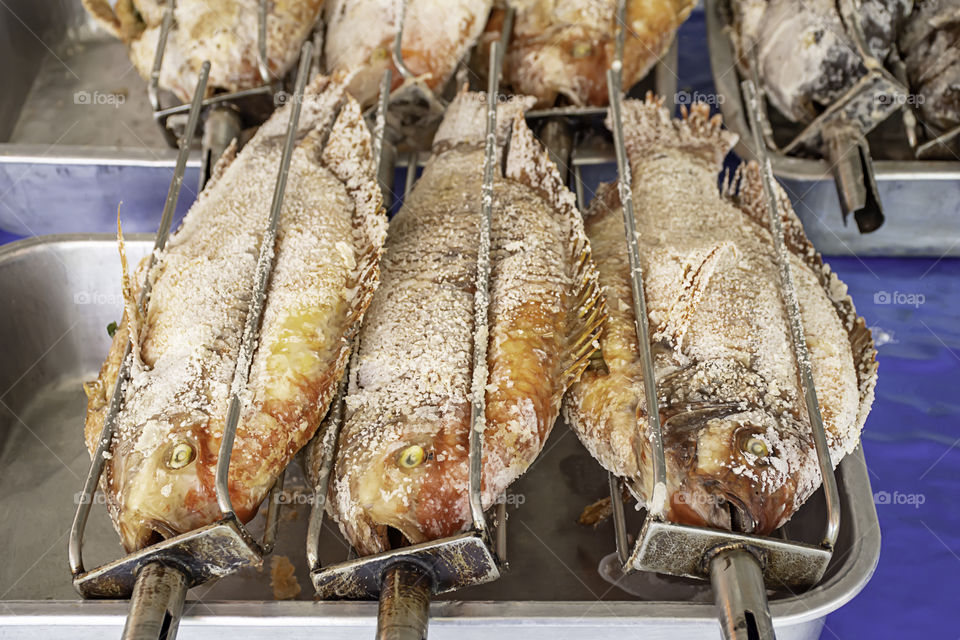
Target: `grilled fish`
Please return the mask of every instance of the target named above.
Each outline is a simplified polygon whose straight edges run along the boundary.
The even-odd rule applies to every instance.
[[[382,279],[359,337],[359,350],[351,366],[343,426],[328,506],[345,536],[361,554],[373,554],[391,547],[391,529],[413,544],[454,534],[468,524],[468,450],[474,314],[485,131],[483,95],[462,92],[452,103],[434,141],[433,156],[389,230]],[[486,364],[486,428],[483,434],[482,503],[489,507],[513,480],[526,471],[541,450],[559,412],[561,399],[569,384],[578,377],[593,352],[603,312],[595,271],[574,199],[520,115],[529,102],[514,98],[499,109],[498,140],[505,145],[512,124],[504,174],[498,173],[494,186],[489,319],[489,350]]]
[[[630,276],[618,189],[610,184],[601,189],[586,214],[586,229],[596,256],[609,314],[601,339],[602,360],[591,366],[567,396],[564,414],[588,450],[611,472],[625,479],[641,504],[661,506],[670,521],[767,534],[787,521],[820,484],[819,467],[798,376],[758,167],[745,164],[719,193],[716,176],[735,139],[705,105],[695,105],[682,120],[673,120],[657,99],[624,102],[624,132],[632,172],[631,183],[654,359],[668,483],[654,492],[647,414],[631,298]],[[833,464],[857,447],[862,427],[872,402],[876,376],[875,353],[870,335],[840,280],[822,263],[781,190],[779,200],[820,405]]]
[[[203,61],[211,61],[208,93],[218,90],[232,92],[263,85],[258,66],[258,0],[178,0],[174,12],[174,22],[168,37],[159,81],[160,87],[171,91],[185,102],[190,101]],[[149,79],[158,45],[165,2],[161,0],[117,0],[115,8],[106,0],[82,0],[84,7],[98,22],[128,46],[131,61],[144,79]],[[280,0],[268,3],[266,40],[268,68],[275,78],[283,77],[298,59],[300,47],[314,28],[323,0]]]
[[[738,54],[738,64],[748,77],[754,58],[758,67],[757,72],[770,101],[782,114],[794,122],[808,123],[866,74],[863,59],[840,15],[835,0],[732,0],[733,38]],[[913,0],[865,0],[858,5],[861,24],[870,53],[882,62],[887,57],[896,39],[897,30],[912,8]]]
[[[393,89],[403,83],[403,76],[397,72],[393,56],[394,39],[399,26],[402,3],[407,2],[401,45],[404,64],[432,90],[440,89],[451,76],[459,60],[467,53],[482,31],[493,0],[329,0],[325,12],[327,27],[325,50],[328,71],[351,71],[356,73],[350,88],[351,93],[364,105],[371,104],[377,95],[380,80],[385,69],[393,68]]]
[[[615,58],[616,16],[616,0],[507,0],[515,9],[515,20],[505,62],[504,78],[517,92],[536,96],[538,106],[549,107],[562,95],[573,105],[606,105],[608,100],[605,73]],[[629,30],[625,41],[623,74],[624,86],[628,88],[643,78],[670,46],[676,31],[697,4],[695,0],[659,0],[655,2],[628,0],[626,7]],[[490,20],[486,40],[492,40],[499,36],[502,20],[501,11]]]
[[[128,552],[219,519],[213,479],[243,330],[254,287],[257,255],[268,224],[270,205],[290,111],[287,105],[266,122],[241,152],[227,155],[148,275],[145,262],[131,278],[124,268],[126,310],[98,379],[86,386],[88,401],[85,436],[91,455],[95,451],[128,339],[132,345],[133,367],[101,482],[111,516]],[[346,78],[314,80],[305,94],[299,128],[300,141],[293,152],[259,341],[253,356],[229,472],[230,495],[239,518],[247,522],[293,455],[311,438],[325,412],[348,357],[349,342],[372,297],[387,226],[373,165],[370,139],[357,103],[345,95]],[[146,312],[138,310],[135,295],[147,276],[155,283]]]

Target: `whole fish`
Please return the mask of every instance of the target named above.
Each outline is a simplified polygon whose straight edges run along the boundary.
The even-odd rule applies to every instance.
[[[328,505],[348,541],[362,554],[377,553],[403,541],[417,543],[458,533],[469,521],[468,465],[475,302],[486,112],[482,95],[462,92],[449,108],[434,141],[433,156],[389,230],[382,279],[359,337],[359,350],[352,363],[343,425]],[[487,369],[477,369],[486,380],[486,427],[483,433],[482,502],[489,507],[516,478],[526,471],[542,449],[560,409],[561,398],[571,382],[577,378],[593,352],[604,312],[589,248],[573,197],[519,113],[530,103],[514,98],[499,109],[498,136],[501,146],[509,141],[504,173],[496,172],[491,238]]]
[[[608,100],[605,73],[615,58],[617,0],[506,0],[515,10],[515,19],[504,67],[504,78],[516,92],[536,96],[538,106],[552,107],[560,95],[574,105],[606,105]],[[643,78],[670,46],[676,31],[697,4],[696,0],[663,0],[656,2],[628,0],[626,4],[627,35],[624,46],[623,75],[624,86],[628,88]],[[495,39],[502,27],[502,10],[489,21],[487,40]]]
[[[393,56],[395,36],[400,25],[402,6],[406,1],[401,47],[404,64],[432,90],[437,91],[447,82],[461,58],[465,56],[483,30],[493,0],[328,0],[324,14],[327,27],[325,50],[328,71],[348,71],[356,73],[349,90],[364,105],[371,104],[376,97],[383,72],[388,67],[393,69],[393,88],[399,87],[405,79],[397,70]]]
[[[257,258],[267,225],[290,109],[287,105],[266,122],[239,154],[229,153],[148,274],[145,260],[134,279],[124,267],[126,310],[98,379],[87,385],[86,444],[94,454],[128,339],[132,345],[133,368],[101,481],[111,517],[128,552],[219,519],[214,477],[242,335],[254,287]],[[236,513],[247,522],[293,455],[311,438],[326,410],[348,357],[349,343],[378,283],[378,262],[387,227],[372,160],[371,142],[357,103],[345,94],[346,78],[318,79],[306,91],[281,214],[272,273],[229,470],[229,489]],[[146,276],[155,282],[145,314],[138,309],[135,297]]]
[[[217,90],[232,92],[263,85],[258,66],[258,0],[178,0],[175,6],[173,24],[166,44],[159,82],[160,87],[171,91],[186,103],[191,99],[203,61],[211,61],[208,94]],[[131,61],[144,79],[149,79],[159,41],[165,0],[118,0],[113,7],[108,0],[82,0],[84,7],[98,22],[128,46]],[[314,29],[323,0],[280,0],[268,3],[266,39],[268,67],[273,78],[282,78],[297,61],[301,45]]]
[[[624,479],[641,504],[664,507],[667,518],[675,522],[765,534],[784,524],[821,483],[812,431],[798,379],[798,373],[759,170],[755,164],[743,166],[721,194],[716,180],[724,158],[736,139],[704,105],[695,105],[683,119],[673,120],[657,100],[624,102],[624,133],[632,173],[630,177],[652,345],[667,475],[666,491],[654,492],[648,418],[634,319],[627,251],[618,189],[610,184],[601,189],[585,217],[609,311],[601,339],[602,358],[591,365],[568,395],[564,414],[587,448],[607,470]],[[816,386],[833,464],[855,449],[872,402],[876,376],[875,352],[870,334],[839,279],[822,263],[781,190],[778,197]]]

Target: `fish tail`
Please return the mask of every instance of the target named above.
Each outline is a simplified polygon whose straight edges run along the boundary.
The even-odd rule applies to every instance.
[[[439,153],[461,144],[483,146],[486,137],[487,115],[487,102],[485,93],[468,91],[465,85],[448,107],[443,119],[434,137],[433,148],[434,153]],[[497,119],[496,134],[498,146],[502,146],[509,136],[510,128],[516,116],[523,113],[534,104],[535,99],[529,96],[517,95],[507,97],[497,106]]]
[[[578,379],[598,349],[598,340],[606,315],[605,300],[598,282],[598,272],[591,256],[591,247],[586,235],[582,217],[576,206],[575,197],[565,185],[557,168],[525,122],[522,112],[514,115],[513,129],[506,161],[506,177],[521,182],[536,192],[568,221],[568,263],[571,268],[572,293],[568,324],[567,345],[562,364],[562,376],[564,389]]]
[[[625,144],[628,155],[633,162],[655,151],[670,148],[680,149],[702,159],[713,167],[722,165],[723,159],[738,139],[737,135],[722,128],[722,117],[718,114],[711,117],[707,104],[696,103],[682,109],[682,117],[675,120],[663,105],[663,98],[648,93],[645,100],[627,100],[623,101],[622,118]],[[606,124],[610,129],[612,124],[608,116]]]

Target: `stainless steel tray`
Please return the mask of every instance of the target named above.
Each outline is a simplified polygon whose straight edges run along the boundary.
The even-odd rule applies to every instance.
[[[96,28],[77,0],[6,0],[0,10],[0,85],[4,86],[0,96],[0,229],[21,235],[106,230],[115,225],[117,204],[123,200],[125,210],[142,214],[123,217],[128,231],[154,231],[171,178],[176,157],[153,118],[145,83],[128,61],[124,45]],[[200,160],[198,151],[190,161],[177,216],[185,212],[195,196]]]
[[[0,565],[0,636],[100,638],[118,633],[128,609],[127,602],[81,601],[72,588],[66,558],[66,543],[76,495],[89,462],[81,434],[85,403],[81,382],[94,378],[109,345],[106,326],[121,316],[119,260],[114,239],[105,233],[28,239],[0,248],[0,297],[6,308],[0,319],[3,358],[0,373],[0,536],[7,549],[7,561]],[[583,507],[608,493],[606,476],[563,423],[557,425],[543,455],[511,491],[508,534],[510,571],[498,582],[458,592],[455,599],[432,604],[431,638],[487,638],[491,632],[528,639],[594,638],[618,628],[642,631],[646,637],[694,638],[721,637],[707,583],[640,574],[621,588],[608,582],[598,569],[612,560],[614,540],[610,522],[590,530],[575,523]],[[179,636],[186,639],[229,633],[231,638],[261,637],[281,627],[285,638],[370,638],[376,623],[376,603],[314,602],[304,555],[309,493],[296,467],[288,475],[289,506],[284,510],[276,553],[293,561],[302,590],[298,601],[273,602],[268,569],[238,574],[191,592]],[[839,480],[843,521],[834,559],[821,586],[800,595],[774,594],[770,602],[779,638],[817,639],[825,616],[852,598],[870,578],[878,558],[880,533],[863,456],[859,450],[840,464]],[[118,557],[122,552],[102,506],[94,508],[86,537],[91,564]],[[790,523],[789,537],[812,542],[821,534],[823,501],[818,493]],[[345,559],[347,551],[339,535],[327,530],[322,546],[324,564]],[[128,251],[133,261],[146,253],[152,243],[143,235],[129,238]]]
[[[844,225],[833,176],[826,160],[799,158],[769,151],[774,172],[789,195],[809,237],[822,254],[960,256],[960,161],[930,160],[874,160],[874,167],[879,193],[886,215],[885,223],[879,230],[861,235],[854,223]],[[722,8],[724,0],[705,0],[709,55],[717,99],[724,118],[725,126],[740,136],[736,151],[743,158],[755,157],[740,90],[740,79]]]

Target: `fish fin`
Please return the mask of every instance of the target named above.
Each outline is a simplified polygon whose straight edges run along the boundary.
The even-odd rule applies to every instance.
[[[122,294],[124,302],[124,313],[131,345],[131,353],[136,363],[142,362],[140,357],[141,333],[144,319],[137,300],[134,280],[131,276],[128,261],[126,255],[125,247],[118,205],[117,226],[117,232],[118,248],[121,262],[122,278]]]
[[[784,238],[787,249],[807,265],[817,277],[819,283],[831,301],[848,335],[853,354],[860,398],[860,407],[857,419],[857,428],[861,431],[873,401],[877,373],[876,351],[871,332],[866,326],[864,318],[858,315],[846,287],[831,269],[807,237],[787,195],[779,183],[775,183],[777,202],[783,224]],[[723,196],[739,208],[752,220],[764,228],[769,229],[769,219],[768,206],[759,165],[754,161],[739,164],[732,178],[724,187]]]
[[[646,156],[653,152],[669,148],[680,149],[703,160],[712,167],[721,165],[726,155],[738,139],[737,135],[722,128],[722,117],[718,114],[710,117],[708,104],[694,103],[688,108],[682,107],[682,118],[674,119],[663,106],[663,98],[648,93],[645,100],[627,100],[623,101],[622,120],[626,150],[632,160]],[[610,129],[612,123],[608,116],[606,124]]]
[[[344,103],[332,127],[321,155],[321,161],[345,186],[354,203],[353,224],[353,242],[355,249],[355,267],[351,286],[356,290],[347,316],[347,330],[337,358],[336,379],[341,376],[346,365],[351,345],[357,334],[362,320],[380,280],[380,259],[384,250],[387,230],[387,219],[373,155],[371,136],[364,120],[359,103],[351,95],[346,95]]]
[[[576,381],[599,348],[599,338],[606,315],[605,300],[598,281],[598,270],[591,257],[591,247],[585,231],[582,217],[576,206],[576,199],[564,183],[557,168],[524,120],[522,111],[514,115],[513,128],[506,160],[506,178],[518,181],[533,190],[567,221],[569,257],[573,287],[571,294],[572,303],[568,323],[568,345],[562,364],[564,389]]]
[[[83,7],[98,24],[124,43],[129,43],[137,37],[143,31],[146,26],[140,18],[131,0],[118,0],[115,8],[106,0],[82,0],[81,3]]]
[[[683,350],[683,340],[712,277],[717,270],[738,259],[740,254],[734,243],[721,241],[705,251],[695,251],[685,258],[682,270],[682,281],[677,297],[671,305],[664,319],[653,335],[653,341],[665,340],[679,350]]]
[[[485,141],[487,120],[486,113],[487,108],[486,93],[468,91],[465,85],[448,107],[434,137],[433,150],[435,155],[461,144],[476,146],[483,146]],[[498,105],[496,134],[498,147],[502,147],[509,136],[510,127],[514,122],[516,116],[522,114],[536,102],[532,96],[512,96],[505,102]]]

